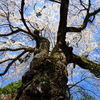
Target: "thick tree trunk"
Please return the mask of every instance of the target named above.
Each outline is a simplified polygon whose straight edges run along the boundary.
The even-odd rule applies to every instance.
[[[40,42],[39,45],[40,43],[38,50],[40,50],[35,55],[30,65],[30,70],[25,73],[22,78],[22,85],[18,92],[18,95],[16,96],[16,100],[69,100],[67,93],[68,89],[67,84],[67,76],[66,66],[67,64],[65,55],[59,45],[59,44],[56,45],[53,50],[51,54],[48,54],[49,50],[49,41],[47,39],[43,38],[41,38],[39,42]]]

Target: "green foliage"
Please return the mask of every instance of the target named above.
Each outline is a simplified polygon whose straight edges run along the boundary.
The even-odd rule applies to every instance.
[[[3,89],[1,87],[0,90],[0,94],[2,94]]]
[[[3,88],[0,88],[0,94],[9,94],[16,93],[18,88],[22,85],[22,81],[20,80],[17,82],[13,82],[9,84]]]

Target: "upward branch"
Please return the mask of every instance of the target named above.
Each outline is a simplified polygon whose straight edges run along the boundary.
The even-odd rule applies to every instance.
[[[31,33],[30,29],[29,28],[26,23],[26,22],[24,18],[24,10],[25,0],[22,0],[21,5],[21,9],[20,13],[21,15],[22,21],[29,33],[30,32]]]
[[[90,20],[90,17],[94,16],[98,13],[100,12],[100,8],[99,8],[96,10],[90,13],[90,9],[91,5],[90,0],[89,1],[88,8],[87,9],[87,13],[81,26],[79,27],[66,27],[66,32],[80,32],[85,29],[88,23],[89,22],[90,22],[89,18]]]
[[[57,38],[57,42],[59,42],[59,41],[63,44],[64,43],[65,45],[65,38],[66,32],[67,18],[68,12],[69,0],[61,0],[60,13],[60,19],[58,31]]]
[[[34,37],[38,37],[36,35],[32,33],[27,24],[24,17],[24,10],[25,0],[22,0],[21,3],[21,8],[20,12],[21,16],[21,19],[28,32],[28,34],[29,34]]]

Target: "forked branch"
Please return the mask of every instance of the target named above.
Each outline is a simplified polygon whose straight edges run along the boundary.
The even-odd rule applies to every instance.
[[[24,60],[24,62],[28,60],[30,56],[31,53],[35,51],[34,50],[35,48],[22,48],[14,49],[6,48],[6,52],[7,50],[14,51],[23,50],[24,49],[24,51],[16,57],[15,58],[11,58],[1,61],[0,64],[5,63],[3,62],[11,61],[6,68],[3,73],[0,73],[0,76],[2,76],[6,74],[9,69],[12,65],[14,63],[18,60],[22,63]],[[20,58],[26,53],[29,52],[24,58],[25,59]],[[4,49],[1,49],[1,51],[4,51]]]
[[[23,52],[10,62],[2,74],[1,72],[0,75],[1,76],[5,75],[14,62],[20,58],[20,57],[26,53],[26,51],[23,51]]]
[[[89,21],[90,23],[90,17],[94,17],[96,14],[100,12],[100,8],[99,8],[96,10],[90,13],[90,10],[91,4],[90,0],[89,1],[88,8],[87,9],[87,13],[81,26],[79,27],[66,27],[66,32],[80,32],[85,29],[88,23]]]
[[[65,44],[65,40],[66,30],[67,21],[68,11],[69,4],[69,0],[61,0],[60,13],[60,18],[58,31],[57,36],[57,42],[62,42],[60,43]]]

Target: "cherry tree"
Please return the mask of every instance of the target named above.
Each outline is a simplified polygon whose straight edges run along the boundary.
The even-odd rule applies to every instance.
[[[86,1],[80,0],[47,0],[49,1],[41,0],[18,0],[20,1],[14,0],[0,0],[0,23],[1,21],[0,28],[0,51],[1,59],[0,64],[1,71],[0,76],[8,77],[9,72],[11,79],[15,74],[17,78],[24,73],[25,73],[22,77],[22,86],[19,90],[17,95],[16,100],[44,100],[69,100],[70,96],[66,94],[66,90],[69,94],[69,90],[68,86],[70,82],[68,82],[68,78],[70,71],[69,63],[74,65],[70,65],[74,68],[81,68],[90,71],[87,73],[91,73],[95,76],[99,78],[100,77],[99,50],[99,26],[100,22],[99,18],[100,14],[99,15],[100,9],[99,5],[100,1],[98,0],[94,1],[90,0],[84,0]],[[77,73],[81,72],[79,70]],[[25,74],[26,69],[27,71]]]

